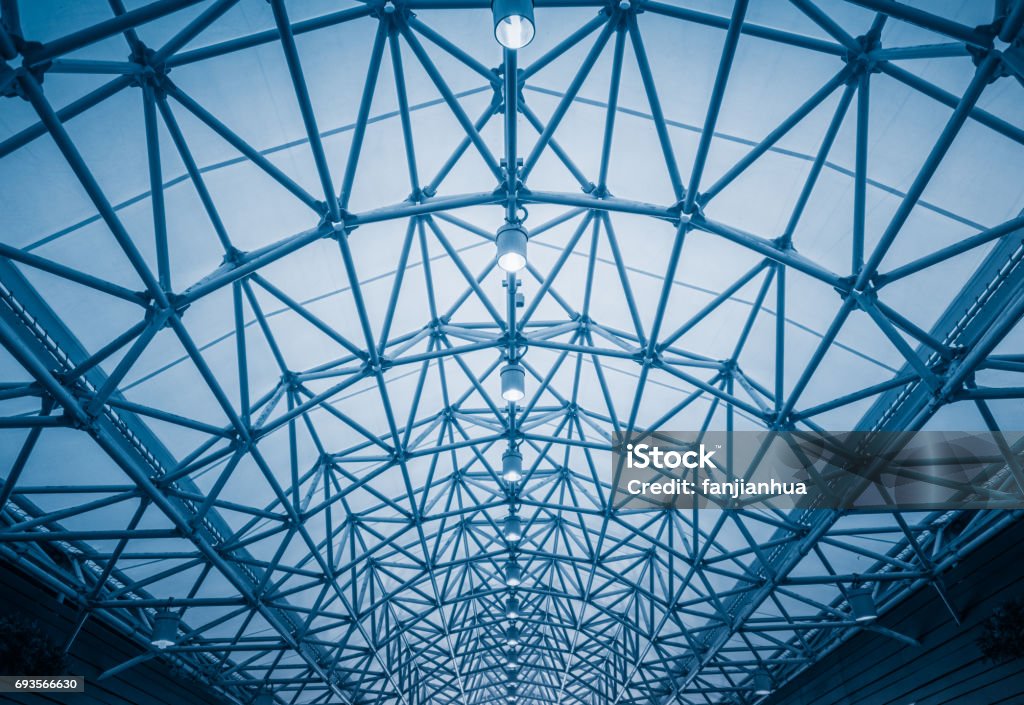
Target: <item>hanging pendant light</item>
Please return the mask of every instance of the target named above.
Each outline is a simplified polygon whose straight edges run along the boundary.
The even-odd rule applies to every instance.
[[[504,571],[505,584],[509,587],[515,587],[520,585],[522,581],[522,575],[520,567],[515,561],[508,561],[505,566]]]
[[[522,456],[520,452],[514,448],[510,448],[502,455],[502,475],[504,480],[508,482],[517,482],[522,479]]]
[[[505,519],[503,523],[503,534],[506,540],[510,542],[516,542],[522,539],[523,535],[523,528],[521,519],[515,513],[510,511],[509,515]]]
[[[772,691],[772,681],[769,673],[765,671],[759,671],[754,674],[753,680],[754,694],[757,695],[769,695]]]
[[[154,618],[151,640],[151,644],[159,649],[164,649],[176,644],[177,640],[177,632],[180,619],[179,614],[168,609],[164,608],[157,612]]]
[[[497,265],[507,273],[515,273],[523,269],[527,262],[527,248],[528,236],[526,228],[520,224],[507,222],[497,231],[495,241],[497,252]]]
[[[500,372],[501,384],[501,395],[504,400],[508,402],[517,402],[521,400],[525,397],[525,368],[517,362],[509,362],[502,367]]]
[[[510,625],[505,632],[505,644],[510,647],[518,646],[520,642],[520,630],[514,625]]]
[[[508,49],[516,50],[526,46],[533,40],[535,34],[534,9],[532,0],[493,0],[491,7],[494,24],[494,35],[499,44]]]
[[[865,586],[850,588],[847,592],[847,596],[855,621],[860,622],[868,622],[873,621],[878,617],[877,608],[873,595],[873,591],[870,587]]]
[[[518,619],[521,615],[521,604],[519,599],[511,595],[506,602],[505,615],[507,619]]]

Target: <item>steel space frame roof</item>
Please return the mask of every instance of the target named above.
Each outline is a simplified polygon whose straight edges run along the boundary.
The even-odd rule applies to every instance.
[[[653,0],[621,3],[539,0],[539,18],[547,7],[594,7],[594,17],[528,66],[507,50],[500,66],[489,68],[430,26],[430,10],[486,8],[479,0],[374,1],[293,23],[282,0],[272,0],[274,29],[189,49],[237,0],[161,0],[130,10],[111,0],[111,18],[42,44],[22,35],[17,1],[3,0],[1,101],[28,101],[39,121],[0,143],[0,159],[40,139],[53,141],[139,278],[137,291],[6,243],[0,244],[0,341],[30,378],[0,387],[4,401],[34,403],[39,411],[5,414],[0,425],[19,439],[0,490],[0,551],[81,605],[81,620],[101,618],[130,634],[148,634],[156,610],[169,605],[183,616],[179,643],[160,653],[218,688],[230,702],[248,703],[265,688],[281,703],[506,703],[502,565],[513,554],[524,567],[519,703],[751,703],[755,672],[782,683],[863,627],[914,644],[912,637],[853,622],[844,594],[854,579],[872,585],[883,611],[922,585],[945,595],[941,571],[1016,515],[1004,512],[879,515],[852,529],[841,512],[628,513],[612,506],[600,459],[616,433],[660,424],[639,422],[641,399],[654,371],[674,379],[679,396],[662,420],[703,399],[729,430],[740,413],[767,429],[815,428],[818,416],[845,405],[874,399],[859,430],[917,430],[947,404],[972,404],[995,431],[991,400],[1024,398],[1024,387],[979,387],[974,373],[985,368],[1021,373],[1024,358],[993,353],[1024,315],[1023,217],[1014,218],[893,270],[880,267],[948,151],[969,120],[1023,145],[1024,130],[977,105],[992,83],[1022,81],[1024,2],[997,2],[992,25],[975,27],[891,0],[852,0],[876,14],[867,27],[846,28],[809,0],[791,2],[830,37],[822,39],[745,21],[746,0],[720,16]],[[176,84],[169,70],[265,44],[281,45],[321,189],[313,194]],[[836,75],[712,184],[704,175],[738,44],[749,36],[834,59]],[[866,237],[870,87],[881,72],[951,110],[945,125],[882,234]],[[157,261],[145,258],[64,125],[122,91],[138,91],[143,103]],[[309,209],[310,228],[252,252],[236,248],[178,120],[183,111],[198,119]],[[785,231],[776,237],[747,232],[705,216],[704,209],[831,95],[840,97]],[[641,12],[662,22],[697,23],[725,32],[695,156],[685,164],[677,158],[637,16]],[[532,237],[570,220],[577,228],[548,273],[531,266],[520,275],[537,285],[522,308],[512,274],[497,307],[480,286],[495,268],[472,272],[446,234],[452,227],[494,238],[459,215],[461,209],[487,205],[515,218],[534,203],[565,208],[562,216],[532,229]],[[327,157],[295,36],[360,21],[375,35],[347,162],[334,165]],[[675,202],[655,204],[615,197],[607,187],[625,45],[634,53]],[[848,269],[834,272],[797,251],[793,236],[846,115],[856,122],[853,233]],[[190,286],[172,286],[159,129],[166,130],[223,248],[224,264]],[[223,427],[129,400],[120,385],[158,333],[169,329],[228,419]],[[407,161],[393,169],[412,186],[405,202],[364,211],[351,199],[380,66],[392,61]],[[802,394],[853,311],[865,312],[906,361],[890,378],[814,406],[801,404]],[[262,275],[266,268],[323,239],[336,241],[363,337],[348,338]],[[722,238],[762,258],[692,318],[670,332],[662,324],[687,237],[695,231]],[[136,307],[137,323],[102,348],[87,350],[24,273],[44,272]],[[66,428],[88,435],[125,477],[123,485],[39,486],[19,481],[37,446]],[[419,173],[400,50],[412,52],[465,134],[438,174]],[[876,296],[887,285],[992,243],[990,252],[930,331]],[[653,319],[642,322],[611,216],[640,215],[676,229]],[[609,246],[635,329],[605,327],[600,309],[574,307],[559,291],[560,272],[577,244],[589,246],[589,293],[599,238]],[[613,59],[597,173],[585,174],[558,140],[558,127],[595,62],[607,51]],[[798,377],[786,380],[788,277],[817,279],[842,303]],[[385,220],[408,223],[386,315],[377,322],[368,313],[350,240]],[[233,399],[189,330],[189,308],[223,290],[230,291],[240,394]],[[257,293],[274,299],[331,341],[321,365],[297,370],[281,351]],[[688,346],[686,334],[748,283],[758,292],[748,315],[737,322],[733,355],[715,360]],[[530,109],[530,79],[560,56],[586,42],[591,47],[547,121]],[[415,330],[391,330],[408,264],[422,250],[431,317]],[[482,116],[468,115],[425,42],[480,75],[494,95]],[[946,56],[973,63],[974,78],[958,96],[898,66],[899,59]],[[775,378],[759,380],[739,364],[750,329],[771,303],[775,322]],[[113,78],[60,109],[49,102],[42,80],[49,72],[113,74]],[[442,247],[463,277],[455,306],[437,309],[427,242]],[[527,365],[532,390],[522,406],[497,402],[494,371],[509,355]],[[275,494],[269,503],[248,505],[222,492],[243,459],[253,463]],[[336,401],[364,381],[374,386],[388,424],[381,434]],[[249,389],[246,338],[259,337],[273,352],[280,374],[273,388]],[[447,193],[444,179],[461,159],[482,159],[494,181],[477,193]],[[415,394],[407,409],[394,406],[389,388],[402,373],[440,375],[441,399]],[[201,3],[202,9],[169,42],[151,50],[134,30]],[[911,23],[943,37],[941,43],[887,48],[878,41],[885,23]],[[187,428],[205,437],[187,456],[174,455],[149,425],[155,421]],[[566,167],[567,189],[531,190],[530,177],[542,156],[552,154]],[[136,508],[126,526],[67,527],[98,509],[124,503]],[[131,59],[107,63],[68,55],[121,34]],[[522,448],[530,461],[521,484],[500,480],[500,455],[511,444]],[[634,366],[634,396],[613,398],[603,367],[610,363]],[[513,501],[528,525],[522,542],[502,541],[497,521]],[[606,408],[587,408],[578,402],[581,367],[592,365]],[[282,475],[262,453],[266,439],[285,435],[293,457]],[[188,594],[167,596],[154,587],[182,572],[191,576]],[[359,443],[335,446],[325,416],[362,436]],[[836,551],[871,561],[857,576],[833,566]],[[318,448],[316,463],[301,468],[297,458],[304,433]],[[397,473],[404,488],[396,497],[375,489],[375,481]],[[481,134],[489,121],[501,121],[503,142],[497,151]],[[530,349],[556,353],[550,370],[530,365]],[[558,303],[563,319],[534,319],[543,300]],[[463,320],[459,309],[469,300],[483,306],[485,320]],[[58,492],[68,501],[61,509],[42,509],[39,498]],[[483,350],[494,360],[482,373],[464,360]],[[449,394],[446,374],[466,377],[466,391]],[[356,509],[347,501],[357,491],[372,493],[373,502]],[[1004,463],[1019,473],[1019,449],[1005,447]],[[166,519],[162,529],[139,526],[152,510]],[[872,535],[895,537],[884,551],[862,541]],[[128,568],[141,560],[157,566],[147,578]],[[519,131],[529,126],[538,136],[523,152]],[[214,481],[202,488],[192,477],[212,468]],[[820,569],[796,570],[810,556]],[[428,462],[425,479],[409,466]],[[211,590],[212,575],[230,590]]]

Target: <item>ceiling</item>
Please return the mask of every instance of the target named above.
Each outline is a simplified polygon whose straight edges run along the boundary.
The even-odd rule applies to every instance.
[[[506,703],[513,683],[520,703],[751,703],[759,674],[780,685],[859,629],[846,598],[852,581],[869,583],[883,613],[922,585],[942,593],[941,571],[1015,516],[1001,511],[845,513],[825,510],[637,511],[617,507],[610,496],[615,435],[633,430],[1019,430],[1024,394],[1024,216],[1024,2],[704,1],[538,1],[536,41],[514,54],[494,42],[488,3],[477,0],[313,1],[4,2],[0,54],[0,477],[0,551],[126,634],[147,635],[160,608],[181,615],[177,644],[160,652],[240,704],[268,692],[280,703]],[[520,668],[506,669],[504,565],[514,556],[523,569]],[[496,268],[494,232],[510,216],[529,228],[529,266],[515,277]],[[516,406],[500,399],[499,370],[508,358],[525,365],[527,397]],[[523,481],[501,479],[502,454],[513,445],[524,457]],[[499,527],[512,505],[525,521],[525,538],[506,542]]]

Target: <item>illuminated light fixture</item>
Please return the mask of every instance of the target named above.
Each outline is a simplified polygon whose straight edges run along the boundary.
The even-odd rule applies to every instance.
[[[507,693],[510,698],[515,698],[518,694],[518,689],[517,685],[513,684],[509,684],[507,687]]]
[[[505,584],[509,587],[514,587],[519,586],[522,582],[522,573],[519,565],[512,561],[506,563],[504,571]]]
[[[517,402],[521,400],[525,397],[525,368],[517,362],[510,362],[502,367],[500,372],[501,382],[501,395],[504,400],[508,402]]]
[[[511,647],[518,646],[520,642],[520,630],[514,625],[510,625],[505,632],[505,641],[506,645]]]
[[[753,682],[754,692],[755,695],[769,695],[772,691],[772,683],[770,675],[764,671],[759,671],[754,674]]]
[[[507,273],[514,273],[523,269],[527,262],[527,230],[519,223],[505,223],[497,232],[496,238],[497,256],[497,265]]]
[[[513,670],[517,669],[519,665],[518,656],[514,650],[509,650],[505,652],[505,665],[507,669]]]
[[[534,9],[532,0],[493,0],[491,6],[494,23],[494,32],[495,38],[503,47],[514,50],[524,47],[532,41],[535,34]]]
[[[508,482],[517,482],[522,479],[522,455],[515,448],[511,448],[502,455],[502,475],[504,480]]]
[[[853,587],[847,591],[847,596],[855,621],[860,622],[867,622],[874,621],[878,616],[876,604],[870,587],[865,586],[863,587]]]
[[[509,619],[518,619],[521,615],[521,604],[519,599],[515,597],[509,597],[506,603],[505,616]]]
[[[511,512],[505,519],[503,525],[503,534],[506,540],[512,542],[516,542],[522,539],[523,535],[523,529],[522,522],[518,515]]]
[[[178,614],[165,608],[157,612],[154,619],[151,641],[152,645],[159,649],[164,649],[174,645],[177,640],[177,634],[180,618]]]

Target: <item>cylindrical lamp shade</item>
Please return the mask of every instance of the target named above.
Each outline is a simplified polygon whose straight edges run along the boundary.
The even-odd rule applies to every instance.
[[[526,46],[533,40],[535,33],[534,9],[532,0],[492,0],[492,13],[494,21],[494,35],[499,44],[509,49],[515,50]]]
[[[510,619],[518,619],[521,615],[521,604],[519,599],[515,597],[509,597],[506,603],[505,616]]]
[[[177,641],[177,633],[180,616],[176,613],[166,609],[162,609],[155,615],[151,640],[152,645],[160,649],[164,649],[174,645]]]
[[[511,647],[518,646],[520,642],[520,630],[514,625],[510,625],[505,632],[505,641],[506,645]]]
[[[508,587],[515,587],[520,585],[522,581],[522,575],[520,567],[517,563],[512,562],[508,562],[505,567],[504,571],[505,583]]]
[[[754,692],[757,695],[769,695],[772,691],[772,683],[770,675],[766,672],[760,671],[756,673],[755,672],[753,680]]]
[[[501,378],[501,395],[504,400],[508,402],[517,402],[521,400],[525,397],[525,368],[521,365],[517,363],[508,363],[501,368],[500,376]]]
[[[513,670],[517,669],[519,665],[518,656],[515,651],[511,650],[505,651],[505,665],[509,670]]]
[[[509,684],[507,687],[507,692],[508,696],[512,697],[516,697],[518,694],[518,689],[517,685],[513,684]]]
[[[516,514],[510,513],[505,519],[503,525],[503,534],[506,540],[512,542],[516,542],[522,539],[523,535],[523,529],[522,522]]]
[[[522,455],[516,450],[510,449],[502,455],[502,471],[503,479],[508,482],[517,482],[522,479]]]
[[[517,272],[524,268],[527,262],[527,231],[522,225],[515,223],[507,223],[497,230],[496,238],[497,258],[498,266],[506,272],[511,273]]]
[[[847,593],[848,599],[855,621],[862,622],[874,621],[877,617],[877,607],[870,587],[858,587],[849,589]]]

